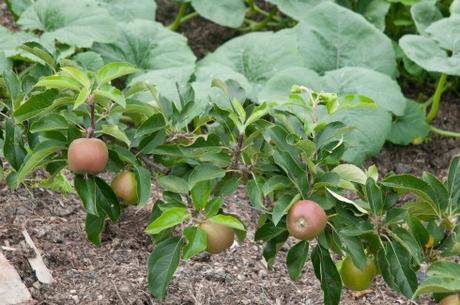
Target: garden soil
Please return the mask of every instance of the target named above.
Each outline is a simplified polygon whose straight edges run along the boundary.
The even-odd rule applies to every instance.
[[[16,268],[38,304],[69,305],[73,304],[100,305],[118,304],[122,305],[161,304],[148,293],[146,277],[146,262],[152,246],[148,236],[142,232],[148,223],[149,213],[148,209],[137,210],[129,207],[118,224],[108,225],[100,248],[95,247],[86,240],[84,228],[85,214],[77,197],[73,194],[65,196],[38,187],[10,192],[5,185],[0,183],[0,249]],[[251,209],[243,190],[232,196],[226,198],[225,211],[239,215],[248,228],[248,237],[246,241],[234,245],[230,250],[215,256],[204,254],[181,263],[168,290],[168,294],[164,304],[182,304],[249,305],[253,304],[294,305],[323,305],[320,286],[309,262],[297,283],[289,279],[285,263],[288,246],[282,248],[272,270],[267,270],[262,257],[262,244],[253,241],[257,213]],[[377,164],[381,173],[393,172],[408,172],[419,175],[425,169],[445,178],[450,158],[460,152],[460,141],[434,136],[425,144],[414,146],[400,147],[389,145],[377,156],[370,161]],[[193,49],[199,58],[235,35],[234,31],[226,29],[198,18],[180,28],[190,40]],[[377,278],[369,291],[356,295],[344,290],[341,304],[352,305],[435,304],[427,297],[413,304],[386,287],[381,278]],[[20,232],[23,227],[28,231],[56,280],[52,285],[39,284],[26,259],[32,255],[31,249],[27,247]],[[434,124],[439,127],[454,130],[459,130],[460,105],[458,96],[451,95],[442,104],[440,113]],[[158,19],[166,23],[171,21],[175,7],[168,2],[161,0],[159,4]],[[0,23],[14,29],[14,25],[0,0]],[[406,94],[415,94],[420,89],[412,88]],[[158,193],[154,191],[152,202]]]

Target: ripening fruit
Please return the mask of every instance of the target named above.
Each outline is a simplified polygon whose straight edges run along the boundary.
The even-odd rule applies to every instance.
[[[129,171],[125,171],[117,175],[112,181],[111,185],[114,192],[123,202],[127,204],[131,204],[135,205],[138,201],[137,186],[137,181],[134,173]]]
[[[210,221],[206,221],[200,225],[200,228],[204,230],[207,234],[207,250],[209,253],[216,254],[221,252],[229,248],[233,244],[234,240],[234,233],[233,229],[221,224],[215,223]]]
[[[309,200],[301,200],[292,205],[288,213],[287,220],[287,228],[291,236],[293,236],[301,240],[312,240],[324,230],[327,224],[327,216],[324,210],[316,202]]]
[[[376,267],[374,262],[372,259],[368,259],[368,262],[364,269],[362,270],[355,266],[351,258],[352,257],[347,256],[344,260],[341,268],[340,273],[344,286],[354,291],[361,291],[367,289],[371,285],[373,277],[376,273]]]
[[[458,294],[451,295],[442,299],[439,305],[460,305],[460,293],[456,293]]]
[[[108,150],[106,144],[102,140],[95,138],[81,138],[73,141],[70,145],[68,151],[68,166],[71,171],[78,174],[91,174],[95,175],[105,170],[105,168],[108,162]]]

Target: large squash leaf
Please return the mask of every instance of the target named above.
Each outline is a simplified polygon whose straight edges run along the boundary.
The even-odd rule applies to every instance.
[[[102,8],[93,0],[81,0],[77,1],[69,0],[38,0],[31,6],[27,8],[18,20],[18,24],[26,29],[33,30],[37,30],[43,32],[41,38],[46,44],[51,44],[56,40],[62,43],[79,47],[91,47],[94,42],[112,42],[117,38],[116,24],[115,20],[111,17],[106,9]]]
[[[336,4],[329,2],[324,2],[310,10],[306,16],[296,28],[298,33],[299,50],[304,62],[304,66],[320,73],[345,67],[364,67],[392,76],[396,75],[396,65],[395,56],[391,41],[388,37],[367,21],[364,17]]]
[[[221,0],[217,1],[201,0],[192,0],[191,4],[196,11],[203,17],[221,25],[235,28],[241,26],[244,20],[246,9],[245,5],[243,0]]]

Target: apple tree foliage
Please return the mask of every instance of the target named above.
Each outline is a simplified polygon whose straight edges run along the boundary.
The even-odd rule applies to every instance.
[[[138,208],[145,208],[151,197],[152,183],[161,189],[145,231],[155,245],[148,259],[149,291],[162,300],[181,258],[187,260],[205,251],[208,237],[198,225],[207,220],[232,228],[241,243],[246,238],[246,225],[235,215],[227,213],[226,198],[242,186],[250,204],[260,214],[254,238],[263,245],[263,255],[270,269],[289,236],[286,226],[286,215],[292,204],[304,198],[318,202],[328,215],[328,225],[314,242],[298,241],[288,251],[286,262],[289,276],[296,281],[309,258],[323,290],[325,305],[340,304],[342,283],[336,262],[347,255],[359,269],[372,257],[387,285],[408,298],[414,298],[423,293],[435,293],[437,297],[460,290],[458,265],[449,258],[460,254],[460,156],[453,157],[446,181],[426,172],[420,177],[404,174],[379,177],[376,166],[364,169],[358,165],[381,150],[384,143],[408,144],[416,138],[425,138],[430,130],[423,105],[404,96],[396,79],[401,70],[397,60],[404,57],[405,65],[442,74],[433,100],[432,109],[437,106],[444,87],[443,75],[456,75],[458,1],[451,3],[451,16],[446,17],[431,3],[409,5],[403,1],[392,1],[409,6],[418,34],[402,36],[399,50],[384,31],[386,14],[394,14],[389,3],[382,4],[377,1],[356,1],[355,6],[342,1],[268,1],[290,18],[285,30],[253,32],[234,38],[200,60],[196,58],[183,36],[154,21],[156,5],[153,1],[142,0],[137,7],[115,0],[59,0],[17,1],[9,0],[8,4],[21,31],[13,32],[0,27],[0,148],[3,161],[0,175],[12,190],[28,183],[27,178],[40,168],[48,175],[44,185],[52,189],[77,192],[87,213],[85,226],[88,239],[99,246],[106,221],[117,222],[125,208],[102,176],[74,175],[72,187],[65,174],[67,150],[72,141],[85,135],[87,129],[94,124],[94,136],[103,140],[109,147],[108,173],[132,170],[137,182]],[[265,13],[251,1],[229,0],[211,4],[207,1],[192,0],[181,3],[182,10],[192,9],[204,17],[227,26],[240,27],[246,11]],[[427,279],[420,283],[416,273],[428,263]]]

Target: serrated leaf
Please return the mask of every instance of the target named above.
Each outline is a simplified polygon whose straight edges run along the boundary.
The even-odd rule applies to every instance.
[[[132,65],[128,63],[124,62],[112,62],[105,65],[99,69],[96,73],[96,78],[99,84],[104,84],[109,82],[120,77],[135,73],[139,70]]]
[[[300,241],[295,245],[288,251],[286,263],[288,271],[290,278],[294,281],[298,279],[305,264],[308,255],[308,251],[309,245],[307,241]]]
[[[210,164],[204,164],[197,166],[192,172],[189,177],[188,184],[189,184],[189,188],[193,188],[197,183],[204,181],[210,181],[214,180],[219,179],[225,176],[226,172],[225,170],[214,165]]]
[[[118,125],[102,125],[102,133],[109,135],[121,141],[127,145],[128,147],[132,144],[131,143],[129,139],[125,133],[120,129]]]
[[[183,194],[187,194],[189,190],[189,186],[186,180],[182,178],[176,176],[170,175],[166,176],[163,176],[158,178],[158,182],[161,187],[168,191],[171,191],[177,193]]]
[[[118,89],[112,86],[108,85],[107,86],[103,86],[99,89],[94,91],[95,95],[99,97],[103,97],[108,99],[114,102],[123,108],[126,108],[126,103],[125,98],[122,92]]]
[[[207,233],[203,230],[197,227],[188,227],[184,229],[184,235],[188,242],[184,247],[183,252],[183,256],[186,260],[206,250],[207,246]]]
[[[334,262],[331,258],[328,250],[319,245],[317,245],[312,252],[311,257],[316,277],[321,283],[321,287],[323,291],[324,297],[324,305],[338,305],[340,301],[342,286],[342,281],[336,267]]]
[[[149,290],[157,299],[163,300],[165,296],[167,288],[179,263],[180,257],[180,252],[183,242],[179,237],[169,237],[156,245],[156,246],[150,255],[148,261],[148,284]]]
[[[176,208],[171,208],[166,210],[154,221],[148,225],[145,231],[148,234],[154,235],[159,233],[164,230],[175,226],[182,223],[187,219],[191,217],[191,214],[184,208],[174,207]]]
[[[135,164],[134,169],[134,173],[136,177],[137,184],[138,204],[139,207],[143,207],[148,202],[150,198],[151,188],[151,175],[150,171],[145,168]]]

